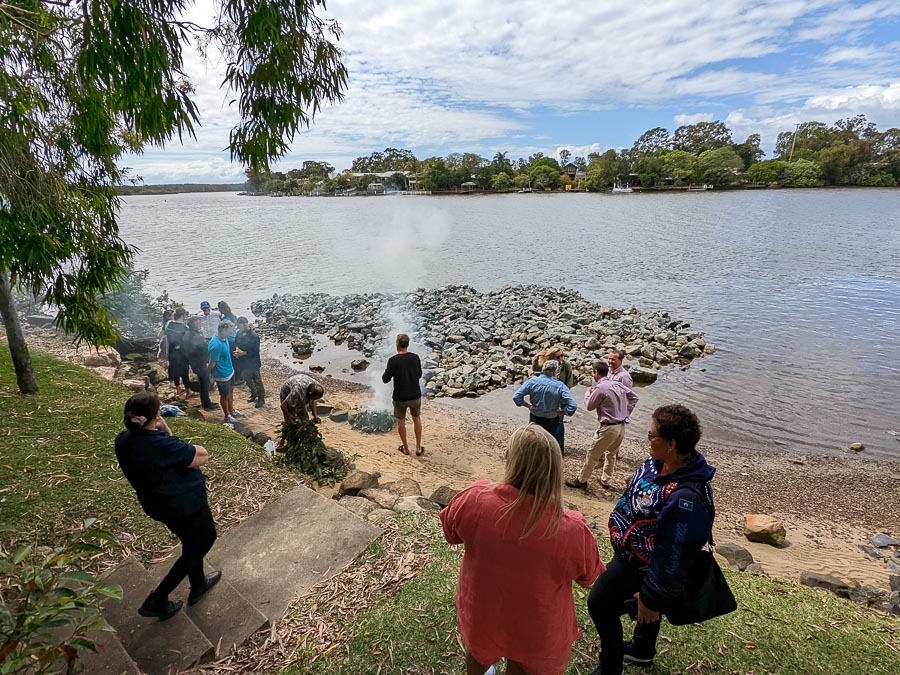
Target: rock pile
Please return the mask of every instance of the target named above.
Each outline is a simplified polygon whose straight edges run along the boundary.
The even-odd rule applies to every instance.
[[[714,346],[706,342],[700,331],[662,311],[642,313],[635,308],[617,309],[589,302],[576,290],[517,284],[483,294],[466,285],[394,294],[375,293],[338,296],[324,294],[278,295],[253,303],[252,312],[265,321],[259,330],[283,340],[291,340],[296,354],[309,349],[309,331],[322,333],[335,342],[372,356],[396,328],[392,318],[400,315],[414,328],[413,342],[432,349],[423,359],[426,396],[474,397],[534,375],[533,361],[538,351],[555,344],[561,345],[581,382],[589,382],[591,362],[613,348],[623,349],[632,362],[631,373],[636,382],[650,383],[656,379],[656,370],[667,365],[688,365],[694,358],[715,352]]]
[[[457,492],[448,486],[441,486],[428,498],[423,497],[419,484],[411,478],[404,478],[394,482],[379,485],[380,474],[355,471],[343,480],[335,495],[340,504],[363,519],[377,522],[396,513],[409,512],[429,512],[436,513],[446,506]]]

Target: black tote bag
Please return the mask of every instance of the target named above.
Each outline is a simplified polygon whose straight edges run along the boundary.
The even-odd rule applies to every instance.
[[[737,609],[737,602],[711,550],[703,549],[698,554],[690,568],[684,596],[681,602],[665,611],[666,619],[673,625],[683,625],[702,622],[733,612]]]

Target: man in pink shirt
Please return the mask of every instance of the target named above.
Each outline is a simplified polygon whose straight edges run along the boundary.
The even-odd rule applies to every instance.
[[[619,349],[613,349],[607,355],[607,361],[609,369],[608,379],[617,381],[623,384],[629,389],[633,389],[633,380],[631,375],[623,366],[624,352]]]
[[[624,437],[624,424],[637,403],[638,397],[631,389],[621,382],[609,377],[610,370],[608,364],[597,360],[593,365],[592,370],[594,381],[585,394],[585,407],[589,410],[596,410],[599,423],[592,446],[586,456],[579,478],[566,480],[566,485],[574,488],[585,489],[592,473],[599,461],[603,460],[600,483],[603,488],[609,489],[613,488],[610,482],[616,465],[618,452]]]

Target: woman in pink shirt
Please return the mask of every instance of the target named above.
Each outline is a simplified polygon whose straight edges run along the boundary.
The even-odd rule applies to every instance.
[[[537,425],[530,424],[514,431],[507,452],[505,476],[500,484],[481,479],[456,496],[440,516],[448,543],[465,545],[457,592],[458,625],[467,646],[466,665],[468,675],[481,675],[502,658],[508,659],[507,674],[516,675],[525,673],[558,674],[566,671],[573,642],[579,637],[572,590],[572,581],[588,588],[604,569],[595,539],[581,513],[562,509],[562,454],[552,436]]]

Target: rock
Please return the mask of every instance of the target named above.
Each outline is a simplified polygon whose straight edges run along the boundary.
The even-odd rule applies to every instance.
[[[633,367],[628,370],[631,375],[634,382],[644,384],[651,384],[656,381],[658,376],[656,372],[654,371],[639,367]]]
[[[382,487],[391,491],[402,497],[422,496],[422,494],[420,485],[414,480],[410,478],[403,478],[395,482],[385,483]]]
[[[890,587],[893,592],[900,592],[900,575],[890,575],[889,577]]]
[[[326,459],[333,464],[339,464],[345,461],[345,457],[341,451],[327,445],[324,449],[323,453]]]
[[[147,376],[151,384],[157,384],[168,380],[168,370],[158,363],[148,363],[141,367],[141,374]]]
[[[439,511],[441,507],[435,503],[420,496],[401,497],[392,509],[397,513],[406,512]]]
[[[273,440],[264,432],[258,432],[254,433],[251,439],[256,445],[264,446],[269,440]]]
[[[885,563],[890,570],[900,573],[900,563],[894,560],[889,559]]]
[[[331,421],[340,423],[349,421],[349,408],[344,404],[337,403],[328,416]]]
[[[885,557],[884,554],[877,549],[871,546],[865,545],[860,545],[859,548],[865,553],[869,556],[875,559],[882,559]]]
[[[102,367],[106,367],[111,365],[105,355],[95,354],[89,354],[83,358],[83,366],[91,368]]]
[[[716,552],[727,560],[731,566],[743,571],[750,565],[754,563],[753,556],[748,550],[733,542],[724,542],[716,545]]]
[[[764,569],[762,565],[758,563],[754,562],[746,567],[743,571],[756,575],[765,576],[766,574]]]
[[[437,488],[430,497],[430,501],[434,502],[442,507],[446,507],[454,496],[460,492],[446,485],[444,485]]]
[[[359,496],[363,497],[373,502],[382,508],[389,509],[393,509],[395,505],[400,499],[396,494],[382,488],[368,488],[360,491]]]
[[[379,474],[366,472],[357,470],[349,474],[341,483],[338,490],[338,495],[357,495],[360,491],[372,488],[377,488],[379,483]]]
[[[131,391],[136,393],[144,391],[148,388],[146,382],[142,379],[127,379],[122,382],[123,385]]]
[[[863,605],[873,605],[887,600],[889,595],[889,591],[866,585],[858,587],[851,586],[849,592],[849,598],[852,602]]]
[[[873,545],[878,548],[885,548],[900,545],[900,541],[894,538],[884,534],[878,533],[871,538],[870,540]]]
[[[763,514],[745,514],[744,534],[747,539],[754,542],[766,543],[775,546],[781,546],[785,543],[786,531],[782,523],[777,519],[771,516]]]
[[[377,508],[369,513],[367,517],[368,520],[376,524],[385,520],[385,519],[394,517],[395,513],[393,510]]]
[[[857,453],[861,452],[865,450],[865,445],[860,442],[856,442],[851,444],[848,451],[853,453]]]
[[[114,381],[116,377],[117,368],[112,366],[103,366],[101,367],[93,367],[94,371],[103,378],[110,381]]]
[[[362,371],[366,369],[370,364],[368,360],[364,358],[360,358],[352,361],[350,365],[354,371]]]
[[[850,595],[851,585],[834,576],[830,575],[807,571],[802,571],[800,575],[800,584],[814,588],[826,590],[840,597],[849,599]]]
[[[340,499],[337,503],[363,519],[367,518],[367,516],[378,508],[377,504],[361,497],[348,495]]]
[[[247,423],[239,419],[234,423],[233,427],[235,431],[244,437],[249,439],[253,437],[254,432]]]

